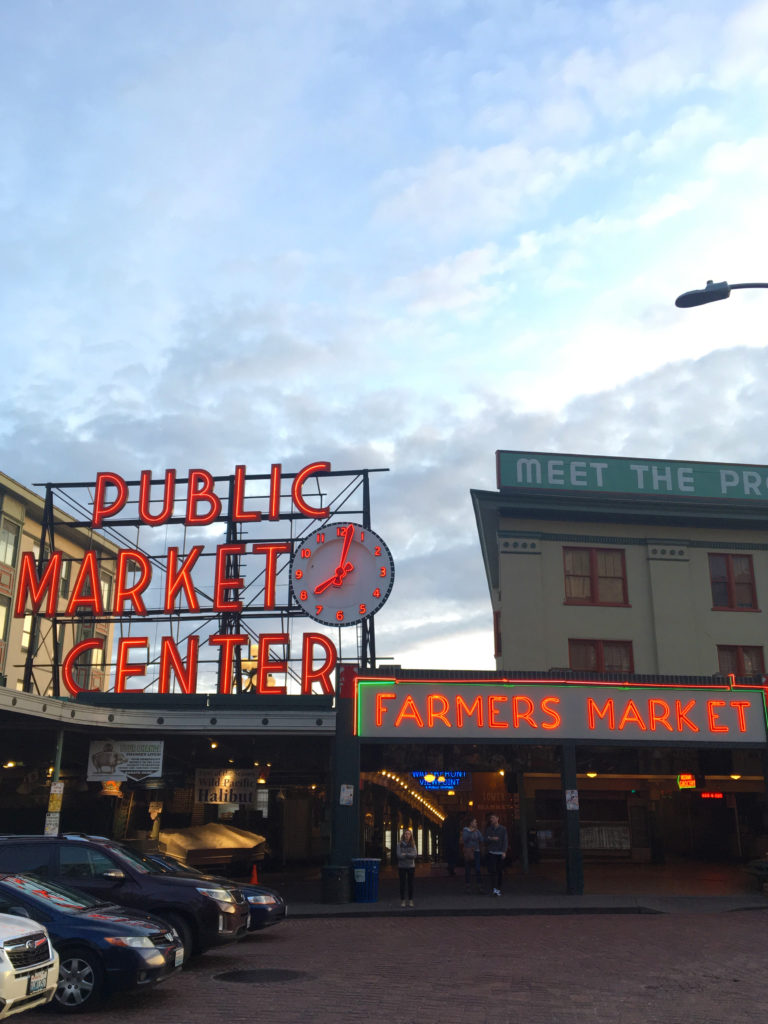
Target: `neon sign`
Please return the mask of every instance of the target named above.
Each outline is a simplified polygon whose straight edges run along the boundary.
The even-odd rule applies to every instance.
[[[317,476],[343,476],[324,460],[307,464],[295,474],[283,474],[281,464],[272,464],[269,474],[249,476],[244,465],[237,465],[231,477],[216,477],[196,467],[181,480],[171,468],[157,481],[147,469],[133,482],[112,471],[97,473],[95,484],[48,485],[62,490],[87,488],[90,500],[89,519],[68,522],[78,528],[165,527],[181,526],[199,531],[216,523],[227,523],[227,541],[206,552],[204,543],[195,543],[186,551],[173,544],[152,555],[138,547],[116,547],[114,555],[90,550],[77,559],[58,549],[39,556],[24,551],[19,566],[13,612],[18,619],[30,613],[59,622],[104,624],[66,650],[60,665],[61,683],[72,697],[84,691],[76,680],[78,661],[104,660],[107,623],[176,621],[208,623],[217,616],[220,626],[201,636],[202,627],[190,628],[184,636],[119,635],[115,648],[114,692],[143,693],[147,689],[129,685],[147,673],[151,652],[158,693],[196,693],[201,661],[218,661],[217,693],[230,694],[242,647],[254,647],[252,692],[271,695],[287,693],[287,684],[277,684],[274,673],[288,673],[290,640],[285,617],[300,614],[287,591],[283,602],[277,596],[278,577],[288,566],[296,540],[293,523],[306,519],[311,524],[332,515],[331,503],[321,493]],[[332,640],[320,632],[302,633],[299,680],[300,694],[333,694],[337,650]],[[281,615],[281,629],[252,636],[239,626],[239,616],[269,617]],[[264,529],[282,520],[291,520],[291,539],[246,538],[246,528]],[[250,584],[243,571],[244,564],[261,585],[257,600],[248,592]],[[104,560],[115,560],[109,588],[103,585]],[[69,590],[65,609],[58,607],[65,573]],[[255,495],[249,482],[265,480],[265,493]]]
[[[416,771],[411,773],[413,777],[424,789],[437,791],[454,789],[461,785],[468,773],[463,771],[450,771],[430,772]]]
[[[429,682],[359,679],[357,690],[357,729],[360,736],[402,738],[502,739],[514,736],[516,740],[542,741],[562,738],[590,740],[615,739],[654,743],[676,741],[764,744],[766,733],[763,691],[699,688],[648,688],[638,692],[616,687],[581,685],[553,686],[547,682],[505,683],[487,681]]]
[[[677,775],[677,781],[678,789],[682,790],[685,789],[696,789],[696,780],[695,775],[688,773]]]

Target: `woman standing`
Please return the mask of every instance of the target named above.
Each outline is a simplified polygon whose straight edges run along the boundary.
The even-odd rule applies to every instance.
[[[481,880],[481,853],[482,836],[477,823],[477,819],[473,817],[468,822],[463,829],[461,838],[462,842],[465,868],[465,883],[466,891],[470,892],[472,872],[474,871],[476,886],[479,891]]]
[[[418,853],[411,828],[405,828],[398,845],[398,864],[401,907],[406,907],[406,892],[407,894],[407,906],[414,907],[413,895],[415,868],[415,860]]]

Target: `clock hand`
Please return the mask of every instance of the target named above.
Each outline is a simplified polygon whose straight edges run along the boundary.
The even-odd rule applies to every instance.
[[[313,593],[317,594],[321,594],[331,586],[341,586],[344,578],[355,569],[351,562],[347,562],[345,565],[338,567],[333,576],[322,582],[314,588]]]
[[[341,553],[338,566],[336,571],[337,575],[341,574],[342,576],[346,574],[345,569],[345,565],[347,556],[355,531],[354,525],[350,524],[346,529],[345,536]]]

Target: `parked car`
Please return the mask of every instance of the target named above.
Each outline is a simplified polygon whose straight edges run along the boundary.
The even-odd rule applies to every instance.
[[[288,911],[286,902],[280,894],[271,888],[259,884],[238,882],[238,888],[244,893],[249,905],[249,931],[259,930],[279,923],[286,918]],[[224,879],[204,874],[197,869],[166,854],[152,852],[143,856],[171,874],[207,879],[209,882],[218,884],[227,883]]]
[[[33,921],[44,925],[60,958],[60,968],[53,1001],[54,1008],[64,1012],[77,1012],[91,1009],[113,992],[145,988],[165,980],[182,967],[184,951],[180,938],[164,921],[141,913],[128,913],[122,908],[100,901],[80,891],[44,880],[31,874],[0,875],[0,911],[27,915]]]
[[[0,912],[0,1020],[25,1010],[40,1007],[50,1002],[56,990],[59,973],[59,957],[52,945],[45,927],[23,916]]]
[[[208,883],[193,877],[171,875],[119,844],[105,838],[81,835],[38,836],[0,836],[0,873],[30,872],[45,880],[84,891],[96,899],[154,915],[175,929],[182,941],[185,961],[192,955],[242,937],[247,931],[249,905],[240,889],[231,882]]]

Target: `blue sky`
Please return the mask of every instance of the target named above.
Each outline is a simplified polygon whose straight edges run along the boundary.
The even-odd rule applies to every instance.
[[[493,487],[496,448],[767,463],[765,292],[738,292],[727,302],[683,312],[672,305],[678,292],[715,280],[766,280],[768,223],[768,2],[446,0],[234,2],[5,0],[0,35],[0,326],[4,357],[4,400],[0,409],[0,468],[22,482],[91,478],[106,468],[135,478],[142,468],[203,466],[218,475],[242,461],[255,473],[280,460],[290,470],[322,457],[339,467],[390,467],[376,479],[374,519],[399,564],[397,584],[377,623],[378,651],[407,667],[492,667],[491,614],[469,500],[469,487]]]

